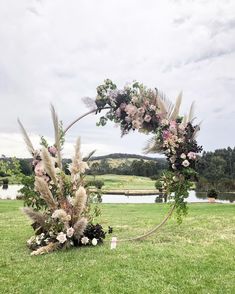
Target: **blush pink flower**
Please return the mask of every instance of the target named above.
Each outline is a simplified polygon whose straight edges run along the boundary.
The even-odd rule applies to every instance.
[[[151,116],[147,114],[146,116],[145,114],[144,121],[146,122],[150,122],[151,120]]]
[[[57,151],[56,147],[54,146],[50,146],[48,149],[48,150],[52,155],[56,155]]]
[[[36,164],[34,171],[36,176],[43,176],[44,174],[44,168],[43,163],[44,162],[40,161]]]
[[[125,111],[128,115],[133,117],[136,113],[137,111],[137,107],[133,105],[129,104],[125,107]]]
[[[190,160],[196,160],[196,153],[192,152],[189,152],[187,155]]]
[[[171,134],[168,130],[164,130],[166,131],[163,131],[163,140],[165,141],[171,138]]]

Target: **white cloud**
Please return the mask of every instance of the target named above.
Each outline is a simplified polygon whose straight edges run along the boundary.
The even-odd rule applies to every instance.
[[[19,140],[19,132],[16,120],[18,115],[30,132],[51,136],[53,130],[50,122],[49,103],[53,103],[65,125],[86,110],[80,99],[84,96],[94,96],[96,86],[109,76],[121,87],[128,81],[136,79],[152,87],[159,87],[173,99],[180,90],[184,90],[184,102],[182,112],[186,111],[192,101],[196,100],[198,120],[204,120],[199,140],[206,150],[235,145],[234,137],[228,136],[224,130],[229,129],[235,122],[234,116],[235,108],[233,95],[235,84],[235,16],[234,18],[235,2],[214,0],[209,1],[151,1],[117,0],[113,1],[57,0],[48,1],[8,0],[0,4],[0,133],[0,153],[25,156],[23,142]],[[81,135],[84,143],[91,147],[98,145],[101,153],[122,152],[140,152],[146,138],[134,133],[120,140],[119,130],[110,125],[101,130],[95,127],[95,117],[89,117],[72,129],[68,136],[68,141],[71,145],[77,135]]]

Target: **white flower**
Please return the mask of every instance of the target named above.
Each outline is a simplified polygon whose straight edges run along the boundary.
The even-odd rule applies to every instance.
[[[28,240],[27,241],[27,245],[29,245],[29,246],[33,243],[35,242],[35,236],[33,236]]]
[[[182,153],[180,157],[182,158],[180,159],[186,159],[186,157],[185,153]]]
[[[171,158],[170,156],[170,162],[173,163],[176,161],[176,156],[172,156]]]
[[[184,131],[185,129],[185,127],[183,123],[182,123],[178,125],[178,127],[180,131]]]
[[[89,242],[89,238],[84,236],[81,240],[81,242],[83,245],[87,245]]]
[[[68,228],[66,233],[69,238],[71,238],[73,236],[74,232],[74,228],[70,227],[71,228]]]
[[[150,110],[154,110],[155,111],[156,110],[156,106],[152,104],[150,106]]]
[[[176,168],[175,164],[172,164],[172,169],[176,170]]]
[[[96,246],[98,242],[99,241],[95,238],[93,238],[91,243],[92,243],[93,246]]]
[[[184,160],[182,163],[182,164],[184,167],[188,167],[190,164],[188,160]]]
[[[56,239],[62,244],[67,240],[66,236],[67,235],[62,232],[61,232],[57,235]]]

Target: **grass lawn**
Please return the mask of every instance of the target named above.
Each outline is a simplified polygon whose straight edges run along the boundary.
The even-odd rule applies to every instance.
[[[151,190],[155,189],[155,181],[154,181],[147,177],[136,176],[122,175],[107,174],[105,175],[97,175],[95,178],[96,180],[100,180],[104,181],[104,185],[102,189],[105,190],[116,190],[114,189],[123,190]],[[86,179],[89,180],[94,179],[94,177],[92,176],[87,176]]]
[[[130,293],[184,293],[188,294],[209,293],[235,293],[235,205],[215,204],[189,204],[189,215],[179,227],[174,218],[156,235],[144,241],[129,243],[120,243],[116,250],[110,250],[110,243],[98,247],[74,249],[63,252],[57,252],[43,256],[31,257],[24,243],[32,234],[30,222],[19,210],[22,205],[22,201],[15,201],[1,200],[0,205],[0,230],[1,234],[0,259],[0,293]],[[105,228],[109,225],[113,226],[115,231],[113,235],[118,237],[133,236],[144,232],[160,221],[168,208],[168,204],[130,204],[122,205],[102,204],[102,215],[98,221],[102,223]]]

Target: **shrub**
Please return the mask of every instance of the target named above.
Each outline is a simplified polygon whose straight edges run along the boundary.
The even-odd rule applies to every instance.
[[[208,189],[207,196],[207,197],[211,198],[215,198],[215,200],[218,196],[218,192],[214,189],[210,189],[209,191]]]
[[[102,188],[104,184],[105,183],[101,180],[93,180],[86,182],[85,186],[88,187],[94,186],[95,187],[98,189],[102,189]]]

